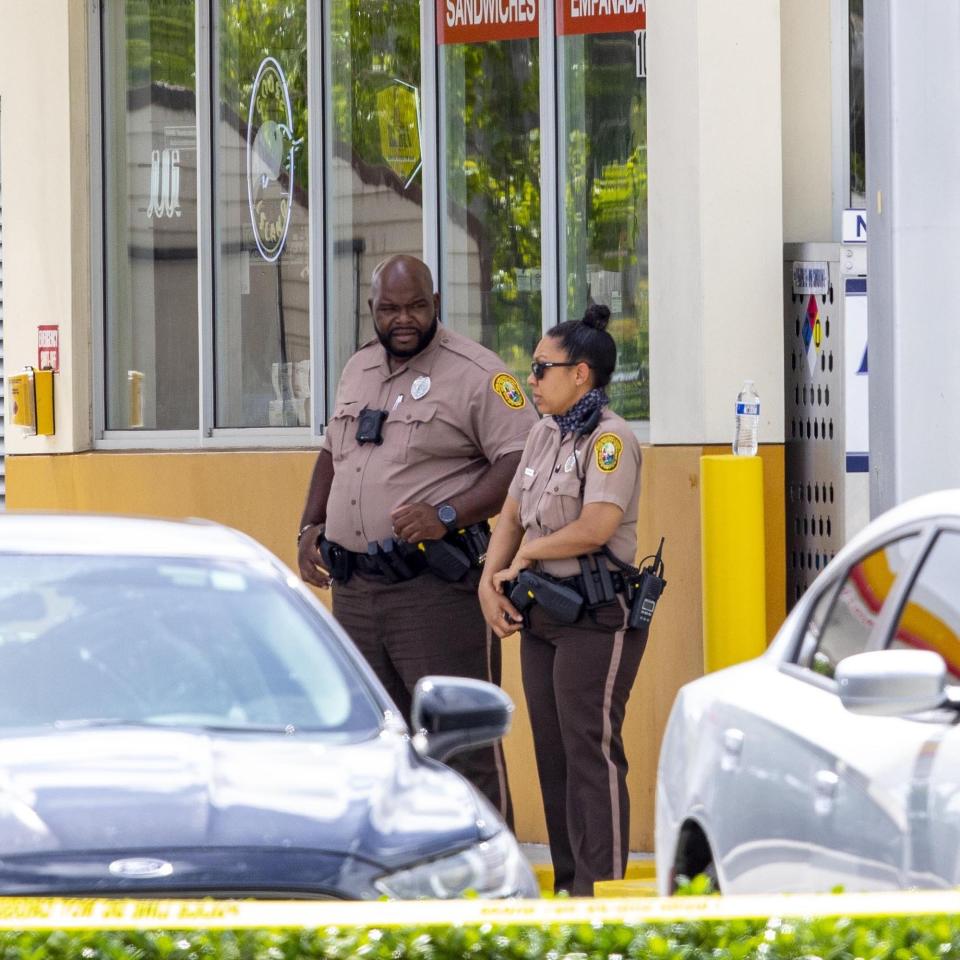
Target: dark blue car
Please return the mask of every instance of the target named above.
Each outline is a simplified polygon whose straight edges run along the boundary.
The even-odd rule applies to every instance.
[[[8,515],[0,518],[0,894],[362,898],[451,898],[473,890],[481,897],[537,896],[536,882],[511,832],[472,785],[438,761],[467,745],[488,742],[507,732],[512,706],[504,693],[484,683],[437,677],[422,681],[416,697],[414,737],[343,631],[293,573],[249,537],[213,524],[97,517]]]

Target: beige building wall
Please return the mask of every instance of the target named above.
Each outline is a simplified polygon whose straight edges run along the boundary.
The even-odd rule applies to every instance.
[[[9,424],[5,441],[8,454],[69,452],[91,447],[90,207],[87,8],[91,5],[81,0],[0,0],[0,161],[4,170],[5,300],[4,361],[8,377],[26,365],[37,366],[37,327],[48,324],[59,324],[61,371],[55,378],[56,434],[52,437],[22,438],[20,430]]]
[[[834,195],[834,156],[838,131],[834,116],[834,79],[843,84],[844,78],[834,76],[837,63],[845,60],[842,47],[846,42],[846,35],[833,37],[837,16],[838,0],[781,0],[783,191],[783,242],[835,241],[833,221]]]
[[[729,443],[732,438],[734,401],[745,377],[754,379],[761,399],[761,442],[783,442],[781,75],[780,5],[769,0],[649,0],[648,9],[648,98],[650,299],[651,441],[655,443]]]

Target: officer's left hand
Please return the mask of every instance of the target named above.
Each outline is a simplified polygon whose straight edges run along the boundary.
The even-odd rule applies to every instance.
[[[396,536],[409,543],[418,543],[424,540],[441,540],[447,532],[446,528],[437,517],[436,507],[422,502],[399,505],[391,513],[391,518]]]
[[[499,571],[493,575],[493,581],[496,588],[502,592],[502,584],[508,581],[516,580],[521,571],[531,566],[533,561],[522,556],[522,552],[518,552],[509,568]]]

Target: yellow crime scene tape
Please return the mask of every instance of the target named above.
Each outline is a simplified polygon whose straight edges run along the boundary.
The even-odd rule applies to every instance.
[[[382,901],[301,901],[133,900],[50,898],[0,898],[0,930],[59,930],[252,929],[356,927],[422,927],[480,925],[637,924],[664,922],[801,917],[935,916],[960,914],[960,891],[898,891],[881,893],[607,899],[571,898],[536,900]]]

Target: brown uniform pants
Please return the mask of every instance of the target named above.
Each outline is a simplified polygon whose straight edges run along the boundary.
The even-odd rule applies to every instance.
[[[355,573],[346,584],[333,583],[333,613],[359,649],[409,723],[414,686],[421,677],[432,674],[445,674],[489,681],[499,685],[501,678],[501,642],[486,625],[477,598],[478,573],[472,571],[462,583],[447,583],[426,572],[409,581],[391,584],[382,579]],[[512,829],[513,817],[502,747],[500,743],[455,755],[448,762],[482,791]]]
[[[592,896],[595,880],[622,878],[627,865],[629,835],[629,801],[626,784],[627,763],[623,747],[622,728],[626,703],[646,645],[635,630],[625,630],[627,611],[623,603],[615,603],[585,614],[575,625],[557,623],[539,606],[532,607],[529,627],[522,631],[521,656],[523,684],[531,722],[557,891],[565,890],[576,896]]]

